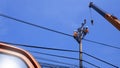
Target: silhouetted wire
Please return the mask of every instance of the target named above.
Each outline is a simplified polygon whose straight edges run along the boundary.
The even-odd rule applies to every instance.
[[[0,42],[8,44],[20,46],[34,48],[42,49],[53,50],[60,51],[73,52],[78,52],[80,51],[70,50],[63,49],[51,48],[45,47],[35,46],[22,44],[18,44],[6,42],[0,41]],[[107,64],[115,67],[118,68],[118,67],[110,63],[100,59],[89,54],[84,52],[82,52],[83,54],[88,55],[88,56],[98,60]],[[62,57],[67,58],[67,57],[55,55],[50,55],[53,56]],[[79,59],[68,57],[71,59],[79,60]],[[49,55],[51,54],[47,54],[45,55]],[[38,53],[40,52],[35,52]],[[45,54],[45,53],[44,52],[44,54]]]
[[[52,50],[60,51],[73,52],[78,52],[80,51],[70,50],[63,49],[51,48],[45,47],[35,46],[22,44],[18,44],[6,42],[0,41],[0,42],[8,44],[20,46],[33,48],[43,49]],[[107,64],[115,67],[118,68],[118,67],[110,63],[100,59],[89,54],[84,52],[82,52],[83,54],[88,55],[88,56],[98,60]],[[72,59],[78,60],[80,59],[73,58],[69,58]],[[36,53],[38,53],[37,51]],[[61,57],[60,55],[59,57]],[[64,58],[66,58],[65,56]],[[47,55],[48,55],[48,54],[47,53]],[[52,54],[52,56],[53,56],[53,55]],[[54,56],[55,56],[55,55],[54,54]]]
[[[77,58],[69,57],[58,55],[51,54],[40,52],[28,50],[29,51],[33,53],[41,54],[51,56],[63,58],[75,60],[80,60]]]
[[[2,16],[13,20],[18,21],[22,23],[30,25],[36,27],[47,30],[57,33],[65,35],[72,37],[73,37],[73,36],[62,32],[51,29],[38,25],[28,22],[21,20],[8,16],[4,14],[0,14],[0,16]]]
[[[31,25],[37,27],[47,30],[61,34],[66,35],[72,37],[73,37],[73,36],[65,33],[54,30],[44,27],[34,24],[27,22],[25,22],[25,21],[14,18],[3,14],[0,14],[0,16],[1,16],[14,20],[21,22],[25,24]],[[118,49],[120,49],[119,47],[112,46],[107,44],[101,43],[98,42],[85,39],[84,40],[86,41],[95,43],[99,44],[110,47]],[[40,48],[35,46],[34,47],[38,48]],[[32,47],[34,46],[30,46],[31,47]],[[107,64],[109,64],[108,62]],[[112,66],[114,66],[113,64]],[[49,49],[49,48],[48,47],[48,49]],[[53,48],[53,50],[54,50],[54,49]],[[65,51],[66,51],[66,50],[65,49]],[[103,60],[103,62],[104,62],[104,61]]]
[[[41,62],[41,61],[38,61],[38,63],[40,63],[40,64],[42,67],[49,67],[50,68],[52,67],[53,68],[53,67],[56,68],[56,67],[71,67],[72,66],[72,67],[77,67],[78,66],[70,65],[70,66],[63,66],[63,65],[58,65],[58,64],[51,64],[51,63]],[[78,67],[79,67],[79,66]]]
[[[100,59],[87,53],[83,52],[82,53],[84,54],[95,59],[105,63],[116,68],[120,68],[119,67],[114,65],[110,63]]]
[[[14,18],[4,14],[1,14],[0,12],[0,16],[10,19],[23,23],[29,25],[43,29],[54,32],[60,34],[65,35],[71,37],[73,37],[73,35],[72,35],[58,31],[57,30],[49,29],[49,28],[38,25],[28,22]],[[110,45],[98,42],[89,40],[87,39],[83,39],[83,40],[94,43],[106,46],[118,49],[120,49],[120,47],[117,47]]]
[[[20,46],[27,47],[40,49],[53,50],[60,51],[73,52],[78,52],[80,51],[70,50],[62,49],[54,48],[44,47],[31,45],[23,44],[12,43],[8,42],[0,41],[1,43],[12,44],[10,45]]]
[[[62,62],[49,59],[39,57],[35,56],[36,59],[44,60],[53,62],[57,63],[66,64],[66,63]],[[100,67],[95,65],[87,61],[84,60],[85,64],[86,63],[88,62],[88,64],[89,64],[95,67],[100,68]],[[71,65],[69,64],[67,62],[67,65]]]
[[[120,49],[120,47],[116,47],[108,44],[98,42],[86,39],[83,39],[83,40],[94,43],[106,46],[118,49]]]
[[[87,63],[95,67],[100,68],[100,67],[93,64],[85,60],[82,60],[82,61]]]
[[[43,58],[36,56],[34,57],[37,59],[48,61],[58,63],[68,65],[72,66],[70,65],[78,67],[80,66],[74,64],[68,63],[63,62],[54,60]]]
[[[29,49],[30,52],[40,54],[51,56],[53,56],[63,58],[76,60],[80,60],[81,59],[69,57],[57,55],[45,53],[34,51],[30,51]],[[91,55],[84,52],[81,52],[84,54],[95,59],[107,64],[114,67],[118,68],[118,67],[110,63],[100,59]]]

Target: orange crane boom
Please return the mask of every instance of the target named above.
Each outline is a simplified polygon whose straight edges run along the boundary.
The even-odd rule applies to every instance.
[[[108,13],[106,13],[93,4],[93,2],[90,2],[89,7],[94,9],[96,11],[101,15],[108,21],[115,27],[120,31],[120,20],[116,19],[118,18]]]

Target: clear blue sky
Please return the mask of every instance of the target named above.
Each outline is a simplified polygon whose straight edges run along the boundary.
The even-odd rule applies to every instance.
[[[100,42],[112,45],[118,47],[120,47],[120,32],[115,28],[99,14],[97,12],[92,9],[92,16],[94,20],[94,25],[93,27],[90,23],[90,10],[88,6],[90,0],[4,0],[0,0],[0,13],[2,13],[16,18],[46,27],[66,33],[67,33],[72,35],[74,30],[78,28],[86,17],[87,21],[87,24],[85,25],[89,26],[90,33],[84,38],[91,40]],[[34,27],[28,25],[22,24],[13,20],[8,19],[6,18],[0,17],[0,41],[3,41],[17,43],[35,45],[47,47],[56,48],[61,48],[65,49],[78,50],[78,44],[73,38],[62,35]],[[83,40],[83,51],[113,64],[120,67],[120,50],[92,43],[88,42],[87,42]],[[114,15],[120,19],[120,10],[119,6],[120,1],[118,0],[91,0],[93,2],[98,6],[104,10]],[[52,51],[37,49],[31,49],[34,51],[38,51],[52,54],[68,56],[78,58],[78,53],[70,53],[66,52]],[[55,60],[78,65],[78,61],[74,60],[63,59],[61,58],[53,57],[40,54],[34,54],[32,55],[37,56]],[[88,61],[99,66],[103,68],[113,68],[108,65],[89,57],[85,55],[83,55],[83,59]],[[91,65],[84,63],[84,66],[90,68],[94,68]],[[50,62],[39,60],[38,61],[50,63],[57,64],[57,63]],[[27,48],[23,48],[27,50],[29,49]]]

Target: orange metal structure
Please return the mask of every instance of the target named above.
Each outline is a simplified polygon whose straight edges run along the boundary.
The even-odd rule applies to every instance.
[[[120,20],[116,19],[118,18],[108,13],[103,12],[103,11],[93,4],[93,2],[90,2],[89,7],[94,9],[95,10],[101,15],[108,21],[115,27],[120,31]]]
[[[38,62],[34,59],[32,55],[26,51],[22,49],[15,47],[14,46],[2,43],[0,43],[0,54],[5,54],[14,56],[19,58],[23,60],[27,66],[29,68],[41,68],[41,67]],[[10,66],[9,68],[11,68]],[[6,63],[6,65],[7,65],[7,64]]]

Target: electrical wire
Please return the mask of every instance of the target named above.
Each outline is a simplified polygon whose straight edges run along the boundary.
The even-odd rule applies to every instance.
[[[40,52],[33,51],[27,50],[33,53],[41,54],[51,56],[62,58],[70,59],[75,60],[81,60],[77,58],[76,58],[63,56],[51,54]]]
[[[68,36],[73,37],[73,36],[62,32],[51,29],[38,25],[28,22],[21,20],[8,16],[4,14],[0,14],[0,16],[10,19],[23,23],[29,25],[43,29],[54,32],[60,34]]]
[[[48,61],[58,63],[68,65],[72,66],[71,65],[76,67],[80,67],[78,65],[67,63],[59,61],[49,59],[43,58],[36,56],[34,57],[37,59]]]
[[[120,68],[119,67],[114,65],[110,63],[100,59],[87,53],[83,52],[82,53],[88,56],[98,60],[107,64],[116,68]]]
[[[28,50],[31,51],[29,52],[40,54],[51,56],[63,58],[76,60],[80,60],[81,59],[69,57],[57,55],[45,53],[33,51]],[[82,53],[84,54],[95,59],[107,64],[116,68],[118,68],[118,67],[110,63],[98,58],[91,55],[87,53],[83,52]]]
[[[90,16],[91,20],[92,19],[92,15],[91,8],[89,8]]]
[[[35,56],[36,58],[37,59],[49,61],[59,63],[66,64],[66,63],[62,62],[49,59],[43,58],[42,58]],[[100,67],[93,64],[87,61],[83,60],[84,62],[89,64],[97,68],[101,68]],[[67,62],[67,66],[68,65],[71,65],[69,64]]]
[[[51,48],[44,47],[36,46],[28,45],[22,44],[18,44],[6,42],[0,41],[0,42],[8,44],[21,46],[33,48],[43,49],[52,50],[60,51],[73,52],[78,52],[80,51],[70,50],[63,49]],[[89,54],[84,52],[82,52],[83,54],[88,55],[88,56],[98,60],[107,64],[115,67],[118,68],[118,67],[110,63],[100,59]],[[40,54],[44,54],[58,57],[67,58],[76,60],[80,60],[76,58],[67,57],[55,55],[51,54],[42,53]],[[39,52],[34,52],[37,53],[41,53]]]
[[[111,47],[116,49],[120,49],[120,47],[115,47],[115,46],[103,43],[101,43],[99,42],[86,39],[83,39],[83,40],[94,43],[99,44],[104,46]]]
[[[87,61],[83,60],[82,61],[87,63],[95,67],[100,68],[100,67],[93,64]]]
[[[81,59],[69,57],[57,55],[45,53],[32,51],[29,50],[30,52],[40,54],[51,56],[53,56],[63,58],[75,60],[79,60]],[[96,65],[84,60],[83,61],[89,64],[98,68],[99,68],[101,67],[97,66]]]
[[[73,37],[73,35],[72,35],[58,31],[57,30],[49,29],[49,28],[38,25],[28,22],[14,18],[4,14],[0,13],[0,16],[10,19],[23,23],[29,25],[43,29],[54,32],[60,34],[65,35],[71,37]],[[120,47],[117,47],[110,45],[98,42],[86,39],[83,39],[83,40],[94,43],[106,46],[111,47],[116,49],[120,49]]]
[[[43,68],[46,67],[52,68],[61,67],[71,67],[73,65],[69,66],[66,66],[53,64],[44,62],[38,61],[39,64],[40,62],[40,64]],[[75,67],[74,65],[73,67]]]
[[[32,45],[23,44],[19,44],[7,42],[0,41],[2,43],[10,44],[11,45],[20,46],[27,47],[40,49],[51,50],[63,51],[70,52],[78,52],[80,51],[70,50],[62,49],[54,48],[44,47]]]
[[[73,37],[73,36],[65,33],[54,30],[44,27],[34,24],[27,22],[25,22],[25,21],[14,18],[3,14],[0,14],[0,16],[1,16],[14,20],[21,22],[25,24],[26,24],[37,27],[47,30],[61,34],[68,36]],[[95,43],[99,44],[110,47],[118,49],[120,49],[119,47],[112,46],[107,44],[101,43],[98,42],[85,39],[84,40],[86,41]],[[40,48],[42,47],[30,46],[28,47]],[[46,48],[49,49],[51,48]],[[51,49],[54,50],[56,49]],[[45,49],[44,47],[43,49]],[[65,49],[64,51],[66,51]],[[114,66],[113,64],[112,66]],[[109,64],[109,63],[108,62],[108,64]]]

